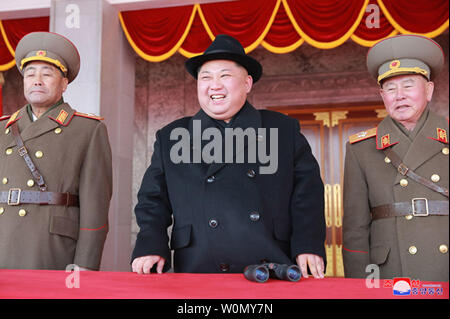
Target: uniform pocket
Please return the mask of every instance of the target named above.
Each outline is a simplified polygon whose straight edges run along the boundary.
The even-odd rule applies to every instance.
[[[370,259],[371,263],[379,265],[381,265],[385,263],[389,254],[390,250],[390,248],[386,246],[376,246],[371,248],[370,249]]]
[[[192,227],[191,225],[188,225],[177,228],[174,228],[172,231],[170,245],[172,250],[174,250],[182,248],[188,246],[191,240],[191,231]]]
[[[50,226],[50,233],[67,237],[77,240],[78,238],[79,228],[78,223],[70,219],[64,217],[58,216],[53,216],[51,217]]]

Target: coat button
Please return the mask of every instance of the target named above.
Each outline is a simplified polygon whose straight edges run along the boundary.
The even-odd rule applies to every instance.
[[[384,161],[386,162],[384,163],[389,163],[392,161],[387,157],[385,157]]]
[[[29,187],[33,187],[35,183],[34,180],[30,179],[27,181],[27,186]]]
[[[228,272],[230,268],[228,264],[224,263],[220,263],[219,267],[222,272]]]
[[[54,131],[55,134],[60,134],[62,131],[63,130],[59,127],[57,127]]]
[[[42,158],[43,156],[43,152],[41,151],[36,151],[35,154],[36,158]]]
[[[433,174],[431,177],[431,180],[435,183],[439,182],[440,178],[441,177],[437,174]]]
[[[8,127],[5,131],[5,133],[6,135],[10,133],[10,128]]]
[[[6,185],[8,182],[8,178],[6,177],[5,176],[2,180],[2,184]]]
[[[448,252],[448,246],[444,244],[443,244],[439,246],[439,251],[443,254],[444,254]]]
[[[410,246],[408,250],[411,255],[415,255],[417,252],[418,251],[416,246]]]
[[[8,150],[7,148],[5,152],[6,154],[7,155],[11,155],[13,152],[12,148],[8,148]]]
[[[207,182],[210,183],[214,182],[216,178],[213,174],[211,177],[210,175],[207,179]]]
[[[449,155],[449,148],[446,147],[442,149],[442,153],[445,155]]]
[[[253,169],[249,169],[246,174],[249,178],[252,178],[256,176],[256,173]]]
[[[215,219],[210,219],[209,222],[209,226],[212,228],[216,228],[218,225],[218,221]]]
[[[254,212],[250,213],[250,220],[254,222],[258,221],[260,218],[260,214],[257,212]]]
[[[400,185],[403,187],[407,187],[408,185],[408,180],[404,179],[401,179],[400,181]]]
[[[413,217],[413,215],[406,215],[405,218],[407,220],[411,220]]]
[[[0,214],[1,216],[4,212],[4,208],[2,207],[0,207]]]
[[[24,217],[27,213],[25,209],[20,209],[19,211],[19,215],[20,217]]]

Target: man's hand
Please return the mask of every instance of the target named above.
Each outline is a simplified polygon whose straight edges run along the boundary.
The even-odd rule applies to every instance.
[[[323,258],[317,255],[311,254],[299,254],[296,258],[297,263],[301,270],[303,278],[308,278],[308,274],[307,270],[308,266],[314,278],[324,278],[324,263]]]
[[[132,263],[132,271],[137,273],[140,274],[149,274],[151,269],[156,262],[157,266],[157,273],[161,274],[162,273],[165,260],[163,257],[155,255],[147,255],[149,256],[145,256],[139,257],[134,259]]]

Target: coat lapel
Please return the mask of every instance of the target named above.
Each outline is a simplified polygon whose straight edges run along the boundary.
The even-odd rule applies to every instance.
[[[197,152],[200,156],[204,145],[210,142],[208,141],[201,141],[201,134],[208,128],[214,128],[218,129],[214,121],[201,109],[195,116],[193,116],[189,124],[189,131],[191,138],[191,153]],[[249,128],[253,128],[257,135],[258,130],[261,126],[261,115],[250,103],[246,102],[234,121],[231,127],[233,129],[240,128],[244,131]],[[218,163],[205,164],[202,159],[201,161],[203,165],[207,165],[207,171],[205,177],[213,175],[229,163],[225,163],[225,137],[222,133],[222,146],[223,152],[222,157],[222,161]],[[249,143],[247,139],[245,139],[244,145],[237,149],[233,148],[233,163],[236,163],[236,157],[241,153],[246,151],[249,147]],[[200,136],[194,129],[194,120],[201,120],[201,131]],[[197,138],[200,138],[200,141],[193,141]],[[249,141],[253,143],[257,141]],[[199,146],[201,150],[197,150]]]
[[[20,118],[17,122],[19,126],[20,134],[24,142],[33,139],[42,135],[52,130],[61,125],[67,126],[71,120],[75,112],[68,104],[64,103],[49,112],[49,113],[33,122],[32,123],[25,107],[20,110],[18,118]],[[14,139],[8,147],[16,146]]]
[[[429,112],[428,117],[421,130],[419,131],[404,158],[404,162],[410,169],[414,170],[416,169],[431,158],[442,151],[443,144],[449,144],[447,139],[447,143],[443,143],[437,139],[438,135],[437,134],[438,129],[445,131],[445,134],[448,135],[448,124],[446,125],[443,119],[431,112]]]
[[[377,149],[381,150],[390,147],[395,151],[409,169],[415,170],[438,153],[442,151],[443,144],[448,144],[448,138],[444,143],[443,135],[448,136],[448,123],[442,118],[430,111],[424,125],[417,134],[412,142],[397,126],[389,116],[380,123],[377,129]],[[398,184],[404,175],[397,173],[394,183]]]

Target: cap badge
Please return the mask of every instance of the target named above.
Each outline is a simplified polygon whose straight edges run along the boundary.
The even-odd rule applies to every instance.
[[[447,137],[447,133],[445,129],[437,128],[437,139],[441,142],[448,143]]]
[[[36,53],[36,56],[40,56],[45,57],[46,55],[46,51],[42,50],[38,50]]]
[[[398,60],[393,60],[390,64],[390,66],[389,64],[390,69],[395,69],[400,67],[400,61]]]

